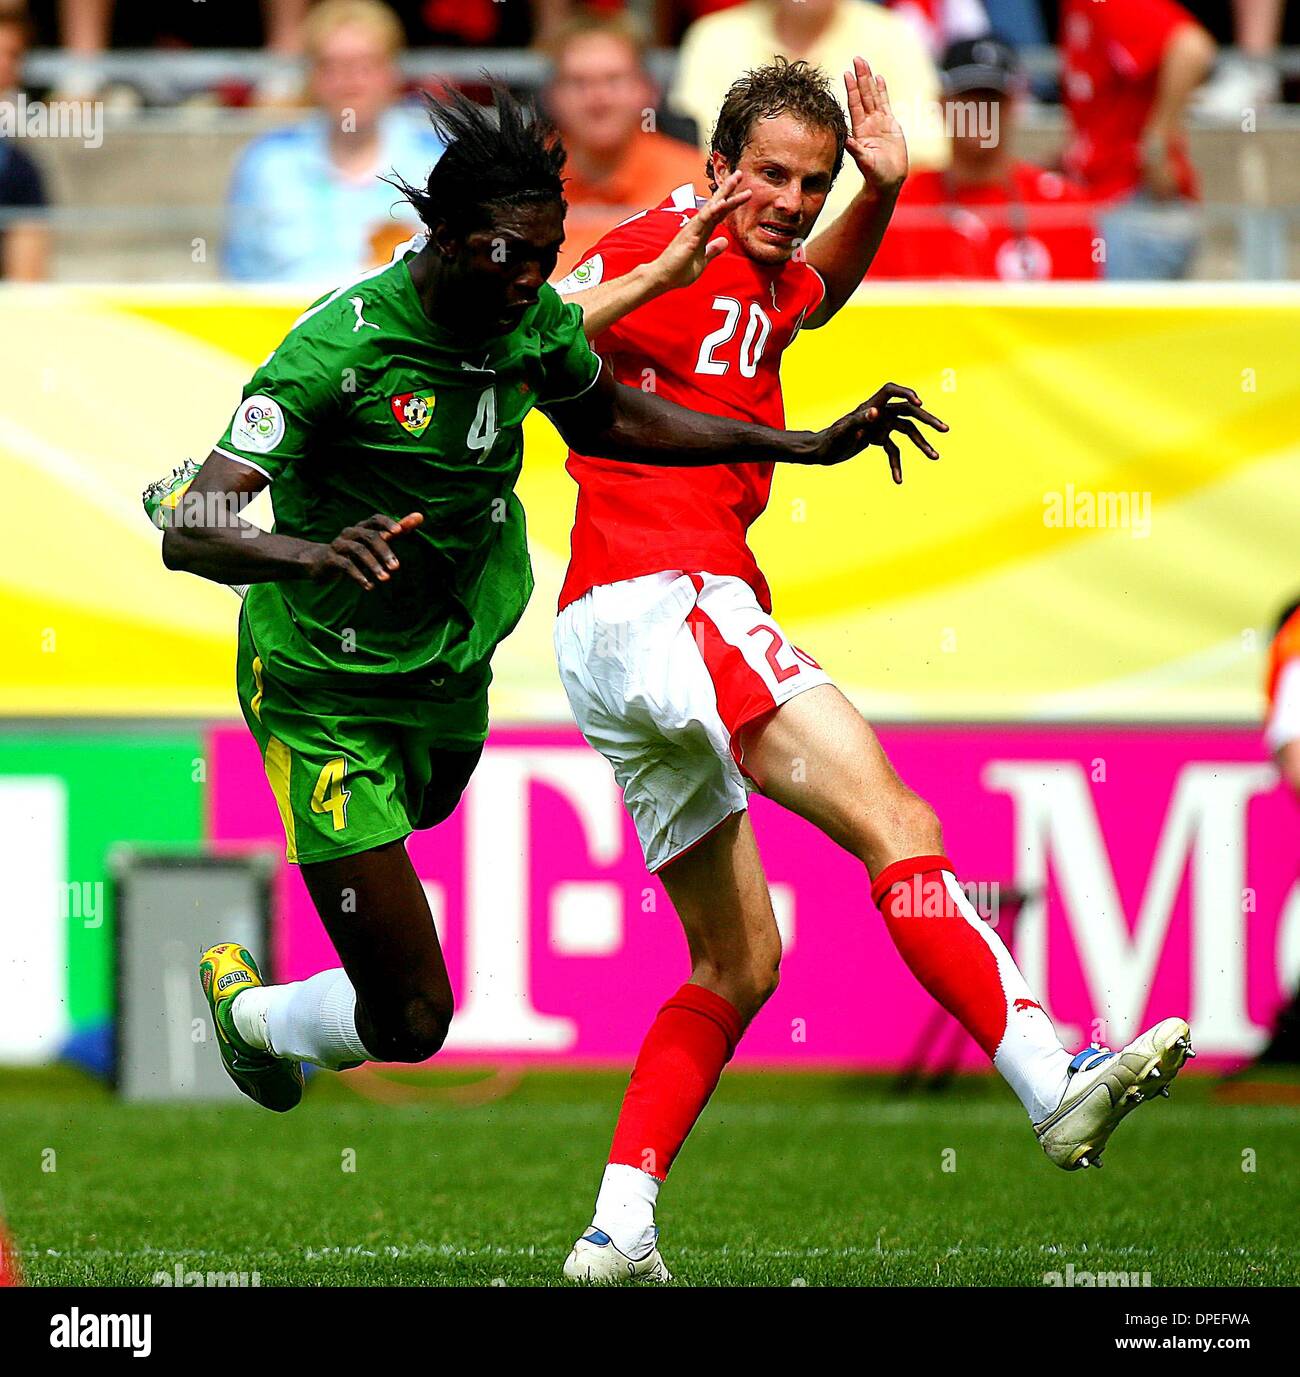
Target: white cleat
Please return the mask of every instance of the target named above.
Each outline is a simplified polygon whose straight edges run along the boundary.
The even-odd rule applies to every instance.
[[[1079,1053],[1072,1061],[1067,1088],[1057,1109],[1034,1127],[1039,1143],[1050,1160],[1067,1171],[1102,1166],[1100,1156],[1116,1126],[1135,1108],[1153,1095],[1169,1096],[1169,1085],[1187,1060],[1194,1057],[1188,1024],[1181,1018],[1167,1018],[1143,1033],[1117,1053],[1095,1046]]]
[[[643,1258],[634,1259],[618,1250],[607,1234],[590,1226],[577,1241],[564,1264],[563,1273],[568,1280],[593,1285],[636,1283],[665,1284],[672,1279],[657,1248],[657,1242]]]

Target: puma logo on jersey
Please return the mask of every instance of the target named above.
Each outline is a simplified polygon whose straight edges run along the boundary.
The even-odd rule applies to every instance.
[[[1013,1011],[1020,1012],[1027,1012],[1032,1009],[1042,1010],[1042,1005],[1032,999],[1022,998],[1017,998],[1013,1004]]]
[[[358,332],[362,326],[379,329],[378,325],[364,320],[362,314],[364,303],[362,297],[356,296],[348,299],[356,314],[356,322],[353,333]]]

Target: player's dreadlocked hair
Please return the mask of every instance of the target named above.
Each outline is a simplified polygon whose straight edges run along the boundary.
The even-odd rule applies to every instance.
[[[428,117],[446,148],[429,173],[426,188],[412,186],[396,173],[383,179],[402,193],[429,229],[442,220],[463,234],[491,222],[490,207],[564,199],[562,171],[566,154],[557,132],[528,105],[519,103],[501,84],[489,81],[494,107],[481,106],[456,90],[439,97],[424,95]]]
[[[712,134],[710,152],[720,152],[729,168],[735,169],[751,137],[755,121],[787,113],[809,127],[829,130],[836,139],[836,153],[832,171],[832,182],[841,169],[848,130],[846,118],[825,74],[804,60],[792,61],[777,56],[772,63],[747,71],[731,85],[725,97]],[[705,168],[710,187],[716,188],[711,162]]]

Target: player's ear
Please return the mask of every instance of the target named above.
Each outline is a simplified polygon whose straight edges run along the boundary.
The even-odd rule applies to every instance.
[[[454,232],[447,222],[439,219],[431,228],[429,234],[430,243],[443,259],[454,259],[462,246],[462,238],[458,233]]]
[[[713,190],[717,188],[734,170],[727,163],[723,155],[714,149],[709,156],[710,168]]]

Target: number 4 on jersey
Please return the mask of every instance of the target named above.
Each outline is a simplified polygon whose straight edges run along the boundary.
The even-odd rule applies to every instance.
[[[467,436],[467,444],[470,449],[479,451],[476,463],[481,464],[488,454],[497,434],[495,391],[494,386],[488,386],[480,393],[475,416]]]

